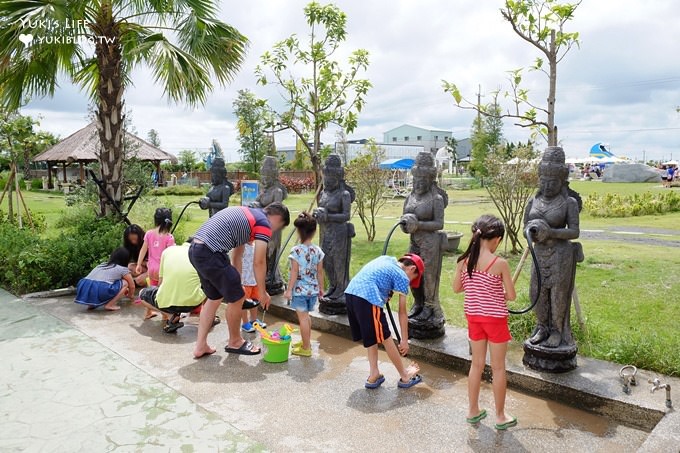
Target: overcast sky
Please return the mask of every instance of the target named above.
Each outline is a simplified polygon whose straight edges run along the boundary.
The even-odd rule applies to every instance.
[[[346,53],[361,47],[370,51],[370,65],[366,76],[373,84],[353,138],[375,137],[380,142],[384,131],[405,123],[452,130],[456,139],[468,138],[474,113],[456,108],[450,95],[442,92],[441,79],[456,82],[465,96],[473,99],[479,84],[487,95],[481,99],[489,103],[492,91],[506,86],[506,70],[529,66],[539,53],[514,34],[499,12],[503,1],[455,0],[348,0],[335,2],[348,16],[348,38],[343,47]],[[584,157],[595,142],[607,143],[615,154],[634,158],[661,159],[680,158],[680,115],[675,109],[680,103],[680,70],[679,45],[680,3],[672,0],[584,0],[566,30],[580,32],[581,48],[572,50],[558,67],[558,87],[556,107],[559,138],[568,157]],[[132,113],[134,127],[143,138],[152,127],[159,132],[163,149],[176,154],[183,149],[206,151],[214,137],[221,143],[228,161],[238,160],[238,146],[232,104],[238,90],[247,87],[276,106],[282,103],[276,90],[256,86],[254,71],[262,53],[290,34],[306,35],[308,30],[302,13],[307,1],[248,0],[244,1],[222,1],[220,17],[246,35],[251,40],[247,57],[236,79],[227,87],[216,89],[205,106],[194,110],[169,103],[146,69],[137,69],[132,76],[134,84],[125,94],[126,106]],[[41,128],[65,137],[87,124],[87,97],[65,80],[53,99],[34,99],[22,113],[42,116]],[[547,78],[536,72],[525,79],[533,102],[545,105]],[[528,131],[507,122],[503,133],[510,141],[527,140]],[[278,134],[277,145],[295,144],[292,132]],[[334,142],[335,126],[323,138],[326,143]]]

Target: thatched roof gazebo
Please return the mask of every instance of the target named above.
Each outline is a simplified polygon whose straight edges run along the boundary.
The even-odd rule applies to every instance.
[[[95,121],[74,133],[32,159],[36,162],[47,162],[48,168],[49,188],[53,188],[52,175],[50,164],[61,164],[63,172],[63,183],[67,183],[66,167],[78,162],[80,169],[80,183],[85,180],[84,164],[98,161],[98,153],[101,146]],[[126,158],[135,158],[142,161],[149,161],[155,164],[157,174],[162,178],[162,173],[160,169],[160,162],[168,160],[176,164],[177,158],[173,155],[165,152],[133,134],[126,132],[124,141],[126,149]]]

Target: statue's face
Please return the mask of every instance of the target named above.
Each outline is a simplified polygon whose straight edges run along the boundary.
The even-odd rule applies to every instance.
[[[542,176],[540,179],[540,190],[546,197],[551,198],[557,196],[562,188],[562,184],[558,177],[552,176]]]
[[[413,188],[415,193],[421,195],[427,193],[430,189],[432,182],[428,177],[422,175],[414,177]]]
[[[261,176],[261,180],[264,187],[266,188],[270,187],[274,184],[275,180],[275,179],[274,175],[267,173],[263,173]]]
[[[334,190],[338,188],[339,186],[339,179],[335,174],[325,173],[324,172],[323,179],[324,187],[328,190]]]

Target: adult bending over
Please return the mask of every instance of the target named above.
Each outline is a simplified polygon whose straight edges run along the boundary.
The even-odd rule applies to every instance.
[[[225,352],[250,355],[259,354],[260,350],[242,338],[240,330],[241,312],[245,296],[241,283],[242,258],[245,244],[254,240],[254,271],[261,303],[264,309],[268,309],[271,299],[265,288],[267,246],[273,231],[279,231],[290,223],[290,216],[287,208],[282,203],[273,203],[262,209],[243,207],[229,207],[218,212],[206,221],[196,233],[189,251],[189,258],[199,276],[203,290],[208,298],[200,314],[197,340],[194,351],[194,357],[198,358],[214,353],[215,349],[208,345],[207,336],[213,322],[215,314],[223,299],[227,304],[225,316],[227,322],[229,337]],[[232,251],[233,264],[228,254]]]

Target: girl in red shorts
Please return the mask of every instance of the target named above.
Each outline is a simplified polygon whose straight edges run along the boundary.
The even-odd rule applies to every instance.
[[[472,237],[468,248],[459,258],[453,281],[454,292],[465,292],[464,306],[468,324],[469,339],[471,344],[472,360],[468,381],[469,407],[467,422],[474,425],[487,416],[486,410],[479,407],[479,397],[482,373],[484,369],[488,345],[490,352],[493,377],[492,385],[496,411],[495,429],[504,430],[517,424],[517,419],[505,413],[506,378],[505,361],[508,343],[511,339],[507,321],[508,313],[506,301],[515,299],[516,295],[507,261],[494,254],[505,233],[505,229],[501,220],[491,215],[484,215],[475,221],[472,227]]]

